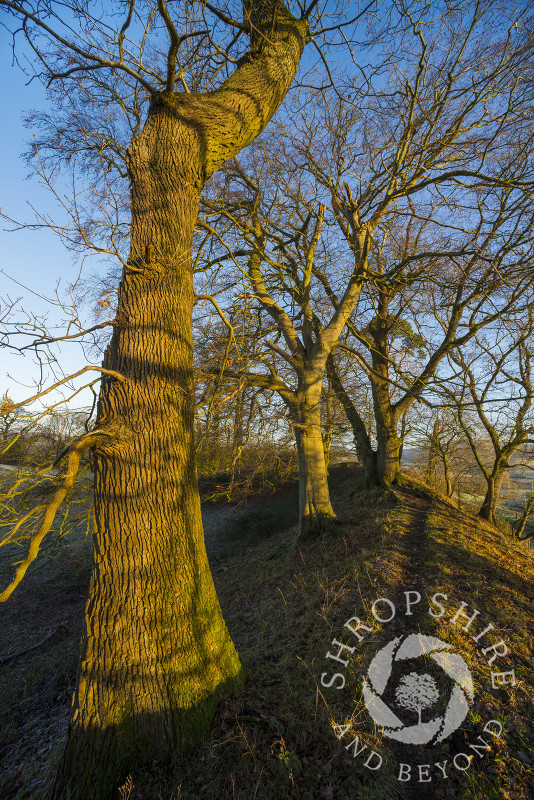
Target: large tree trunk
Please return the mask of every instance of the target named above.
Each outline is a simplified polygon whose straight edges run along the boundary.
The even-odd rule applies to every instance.
[[[299,469],[299,539],[322,533],[330,524],[335,517],[330,499],[321,427],[320,402],[321,380],[306,375],[303,388],[300,394],[300,405],[294,412],[294,420]]]
[[[169,761],[193,748],[209,729],[217,702],[242,682],[242,669],[219,608],[205,550],[196,477],[193,416],[192,323],[193,292],[192,245],[200,193],[206,178],[259,134],[281,103],[293,79],[303,50],[307,27],[306,20],[295,21],[281,2],[257,1],[249,4],[252,53],[219,89],[204,95],[155,93],[143,131],[131,145],[128,156],[132,217],[130,257],[119,290],[118,310],[105,365],[122,374],[123,380],[105,379],[101,392],[98,421],[101,439],[108,433],[110,441],[95,448],[95,561],[86,616],[80,664],[65,752],[50,797],[54,800],[111,800],[127,775],[153,759]]]
[[[139,140],[131,148],[129,163],[132,185],[131,269],[127,269],[120,286],[117,320],[107,360],[110,367],[126,376],[127,381],[107,380],[101,391],[98,427],[115,432],[115,438],[95,451],[95,492],[96,512],[95,557],[81,661],[65,755],[51,797],[90,800],[110,798],[131,769],[156,758],[169,760],[193,747],[208,730],[218,701],[241,682],[241,666],[221,613],[208,564],[203,537],[194,456],[192,333],[193,288],[191,262],[192,235],[197,211],[201,181],[188,156],[194,146],[188,129],[163,107],[153,111]]]
[[[401,470],[401,441],[397,432],[398,419],[391,406],[389,395],[389,387],[385,380],[376,379],[373,388],[373,401],[375,414],[377,445],[377,472],[380,484],[385,487],[394,483],[400,478]]]
[[[377,424],[377,471],[380,482],[383,486],[389,486],[398,481],[401,474],[400,454],[401,450],[401,441],[398,437],[395,426],[388,427]]]

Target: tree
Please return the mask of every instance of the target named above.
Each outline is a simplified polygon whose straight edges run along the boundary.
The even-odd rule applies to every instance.
[[[421,724],[422,710],[432,707],[439,698],[439,694],[435,680],[428,674],[419,675],[413,672],[402,678],[396,691],[395,696],[398,703],[403,707],[413,711],[418,714],[418,724]]]
[[[451,499],[455,491],[478,492],[479,479],[477,465],[465,436],[452,409],[418,404],[418,418],[414,425],[413,437],[420,454],[417,466],[421,471],[426,482],[439,491],[443,491]],[[428,402],[438,402],[438,398],[432,394]]]
[[[70,447],[65,487],[72,483],[82,449],[93,447],[95,471],[95,557],[73,709],[64,755],[51,794],[51,798],[106,798],[135,766],[155,758],[169,760],[193,747],[209,727],[218,700],[242,682],[241,665],[223,620],[208,566],[202,532],[194,453],[192,339],[193,276],[191,251],[200,193],[207,178],[262,131],[284,98],[298,67],[315,1],[297,20],[280,1],[258,0],[245,6],[243,20],[236,20],[210,4],[168,8],[164,0],[138,8],[135,0],[107,10],[103,20],[84,2],[71,2],[66,19],[63,3],[31,4],[1,0],[5,25],[19,31],[37,57],[37,68],[45,82],[61,86],[62,96],[85,94],[106,120],[130,111],[133,119],[127,148],[108,144],[102,126],[91,150],[107,166],[119,155],[124,159],[130,184],[129,254],[124,264],[112,337],[105,356],[96,427]],[[214,29],[226,26],[229,34],[221,49],[211,36]],[[237,68],[218,86],[215,79],[231,58]],[[195,74],[195,63],[204,73],[191,92],[186,76]],[[244,37],[250,39],[250,51],[238,50]]]
[[[291,143],[284,148],[289,163],[317,187],[317,199],[328,197],[336,214],[340,235],[365,273],[363,288],[347,326],[352,338],[351,350],[372,385],[376,431],[376,479],[386,486],[400,478],[400,421],[428,384],[439,363],[453,347],[467,341],[491,315],[489,302],[483,318],[483,296],[498,294],[507,282],[527,281],[527,271],[517,254],[529,246],[532,223],[532,107],[528,86],[532,67],[531,42],[519,23],[525,20],[523,9],[496,3],[428,4],[416,13],[414,5],[402,2],[394,5],[401,21],[389,40],[380,42],[387,53],[402,52],[397,61],[389,60],[388,71],[377,69],[368,76],[365,98],[348,75],[341,78],[337,91],[317,98],[313,116],[299,108],[294,109]],[[444,311],[439,329],[428,332],[426,302],[432,294]],[[406,341],[421,342],[426,356],[403,366]],[[340,289],[317,273],[335,310],[340,306]],[[372,469],[374,455],[370,452],[362,459]],[[362,240],[366,240],[365,264],[362,260]],[[360,449],[370,446],[361,435]]]
[[[450,362],[454,372],[441,382],[441,390],[456,413],[458,422],[486,483],[485,497],[479,510],[479,516],[495,525],[497,508],[504,479],[521,453],[526,454],[527,446],[533,443],[534,427],[532,413],[534,394],[532,378],[534,319],[531,296],[527,295],[512,313],[503,316],[493,328],[474,338],[470,351],[454,350],[450,355]],[[478,419],[479,429],[474,430],[466,415],[466,408],[472,410]]]
[[[299,538],[322,532],[336,516],[330,501],[321,418],[321,403],[326,363],[356,302],[363,282],[364,268],[359,262],[347,265],[344,286],[337,309],[326,308],[326,315],[317,299],[317,271],[329,267],[328,246],[325,242],[325,205],[316,204],[301,191],[297,182],[281,179],[282,160],[280,152],[275,152],[262,144],[247,174],[238,162],[226,171],[224,187],[217,187],[217,200],[204,199],[204,208],[217,218],[231,223],[244,247],[230,254],[234,260],[246,260],[243,270],[247,277],[249,297],[261,310],[266,320],[261,345],[255,353],[256,363],[252,368],[233,371],[235,377],[255,386],[277,392],[286,404],[294,431],[299,462]],[[367,243],[363,238],[361,260],[365,266]],[[201,225],[215,234],[217,230],[203,220]],[[225,370],[226,377],[233,373]],[[247,360],[252,360],[248,351]]]

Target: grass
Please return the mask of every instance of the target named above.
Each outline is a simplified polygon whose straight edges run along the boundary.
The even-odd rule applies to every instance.
[[[225,557],[214,576],[224,615],[247,672],[245,691],[220,706],[209,737],[195,756],[179,761],[171,772],[159,764],[137,775],[116,796],[122,800],[192,800],[202,796],[214,800],[285,800],[303,798],[387,800],[430,797],[526,800],[533,795],[534,743],[532,729],[533,664],[528,646],[534,621],[531,598],[534,573],[533,552],[440,497],[411,482],[391,491],[358,492],[356,471],[342,467],[332,470],[333,503],[341,523],[335,531],[292,550],[284,547],[295,536],[292,528],[284,529],[292,503],[282,497],[273,499],[270,522],[264,508],[245,512],[254,533],[254,546]],[[53,625],[66,618],[68,633],[59,631],[43,647],[0,668],[1,750],[5,765],[0,782],[0,797],[11,800],[37,797],[60,750],[74,677],[85,570],[60,594],[62,610],[58,613],[57,573],[51,559],[49,579],[29,575],[2,624],[7,633],[0,656],[35,641]],[[475,700],[459,729],[437,746],[406,746],[384,737],[373,724],[362,701],[361,685],[372,658],[391,639],[418,630],[446,641],[467,662],[475,683]],[[481,612],[478,619],[491,622],[510,648],[511,656],[501,659],[502,671],[515,669],[516,687],[491,688],[491,670],[481,650],[451,617],[462,601]],[[469,750],[489,718],[500,720],[506,729],[502,738],[491,740],[491,750],[473,758],[466,773],[452,767],[448,780],[439,779],[435,767],[431,783],[398,782],[399,762],[430,765]],[[355,613],[373,630],[356,648],[345,670],[346,686],[340,691],[321,685],[321,674],[333,675],[332,639],[350,642],[342,624]],[[383,769],[372,771],[346,747],[356,737],[383,757]],[[399,610],[393,622],[379,625],[369,613],[377,597],[389,597]],[[423,598],[411,618],[400,612],[405,590],[418,590]],[[428,599],[436,592],[447,594],[446,613],[438,619],[428,615]],[[83,557],[75,550],[58,552],[54,559],[74,563]],[[339,741],[332,731],[331,722],[351,726]],[[232,537],[248,526],[242,516]]]

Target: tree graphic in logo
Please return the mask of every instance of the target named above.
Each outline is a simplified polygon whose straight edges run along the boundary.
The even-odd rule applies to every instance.
[[[433,706],[439,698],[439,694],[435,680],[428,674],[419,675],[413,672],[402,678],[396,691],[395,696],[399,705],[418,714],[418,723],[421,724],[421,719],[422,711]]]
[[[401,742],[412,744],[436,743],[442,741],[458,728],[466,716],[474,696],[474,689],[471,675],[467,665],[461,656],[451,651],[450,645],[434,637],[420,634],[411,634],[394,639],[377,652],[370,665],[363,683],[363,698],[368,711],[375,723],[382,728],[383,735]],[[448,696],[442,699],[447,702],[445,710],[426,722],[421,720],[423,710],[432,707],[440,696],[436,682],[431,675],[412,672],[404,676],[396,690],[394,703],[417,713],[420,721],[413,725],[404,724],[386,702],[395,664],[400,664],[427,656],[438,666],[451,685]]]

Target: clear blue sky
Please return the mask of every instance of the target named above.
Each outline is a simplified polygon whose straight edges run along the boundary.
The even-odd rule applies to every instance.
[[[35,80],[28,84],[28,79],[17,66],[13,64],[10,35],[0,27],[0,68],[2,76],[2,105],[3,123],[0,127],[0,165],[1,185],[0,206],[3,214],[18,220],[31,221],[34,217],[29,201],[36,209],[58,215],[54,201],[47,190],[40,186],[36,178],[27,179],[28,169],[21,156],[32,133],[22,125],[25,113],[34,108],[47,108],[45,88]],[[23,305],[35,313],[50,312],[50,321],[60,322],[59,313],[29,291],[53,297],[57,283],[66,288],[75,278],[78,271],[69,253],[54,234],[47,230],[6,232],[7,223],[0,219],[0,269],[28,288],[24,289],[0,273],[0,297],[23,298]],[[8,390],[13,399],[20,401],[31,394],[31,390],[17,385],[17,380],[31,387],[32,379],[37,373],[30,357],[23,358],[4,348],[0,348],[0,394]],[[78,346],[63,347],[64,368],[72,372],[86,364]],[[91,403],[91,396],[86,394],[81,401],[75,400],[75,406]]]

